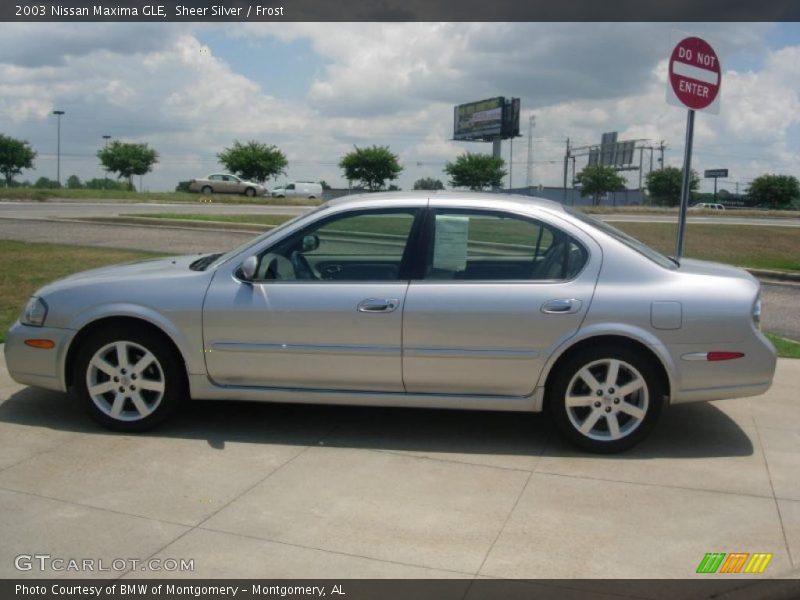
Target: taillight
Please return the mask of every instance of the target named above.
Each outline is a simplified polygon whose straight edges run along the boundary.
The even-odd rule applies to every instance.
[[[706,361],[720,361],[731,360],[741,358],[745,356],[745,354],[741,352],[715,351],[707,352]]]

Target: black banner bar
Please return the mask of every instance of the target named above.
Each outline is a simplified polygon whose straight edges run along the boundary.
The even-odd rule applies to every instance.
[[[367,600],[382,599],[412,600],[434,599],[439,600],[518,599],[557,600],[568,598],[666,598],[677,600],[697,600],[714,598],[720,600],[786,600],[800,598],[800,579],[765,580],[731,577],[688,580],[502,580],[498,579],[410,580],[234,580],[230,579],[194,580],[110,580],[96,579],[74,580],[0,580],[0,595],[3,599],[54,600],[191,600],[199,597],[204,600],[301,599]]]
[[[75,22],[98,21],[135,22],[269,22],[273,21],[316,22],[406,22],[411,21],[500,22],[610,21],[619,22],[664,21],[687,22],[763,22],[800,20],[800,3],[795,0],[704,0],[700,2],[694,0],[575,0],[560,2],[549,0],[217,0],[3,0],[0,4],[0,21],[39,22]]]

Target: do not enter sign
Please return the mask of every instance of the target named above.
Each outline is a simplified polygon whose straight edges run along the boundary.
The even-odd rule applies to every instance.
[[[667,90],[667,99],[669,103],[695,110],[703,110],[715,113],[719,112],[718,98],[721,85],[721,70],[719,60],[713,48],[703,39],[696,37],[688,37],[681,40],[674,48],[670,57]]]

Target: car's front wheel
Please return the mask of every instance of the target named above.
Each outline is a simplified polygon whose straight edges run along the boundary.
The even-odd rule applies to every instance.
[[[90,337],[79,351],[74,372],[75,391],[92,417],[104,426],[121,431],[144,431],[158,424],[172,414],[186,394],[186,386],[183,368],[179,358],[162,337],[150,331],[129,327],[122,327],[98,332]]]
[[[210,195],[212,192],[213,191],[211,187],[209,186],[204,186],[201,191],[203,195]]]
[[[548,403],[555,423],[566,439],[584,450],[602,453],[620,452],[633,446],[646,437],[655,425],[662,408],[665,392],[663,377],[650,359],[627,347],[606,346],[579,350],[563,363],[548,386]]]

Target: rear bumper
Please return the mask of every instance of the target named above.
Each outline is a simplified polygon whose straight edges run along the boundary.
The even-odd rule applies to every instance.
[[[66,386],[64,369],[67,349],[70,341],[75,332],[72,330],[47,327],[34,327],[23,325],[17,321],[8,332],[4,350],[6,363],[9,374],[18,383],[59,391],[66,391]],[[32,348],[24,343],[26,339],[45,339],[54,340],[55,346],[51,349],[44,349]]]
[[[777,362],[777,354],[771,343],[760,331],[754,330],[754,336],[745,342],[714,344],[696,344],[675,346],[671,347],[674,363],[679,369],[679,389],[673,390],[671,400],[673,404],[753,396],[765,393],[771,386]],[[692,359],[691,354],[719,351],[744,352],[743,358],[716,362]]]

